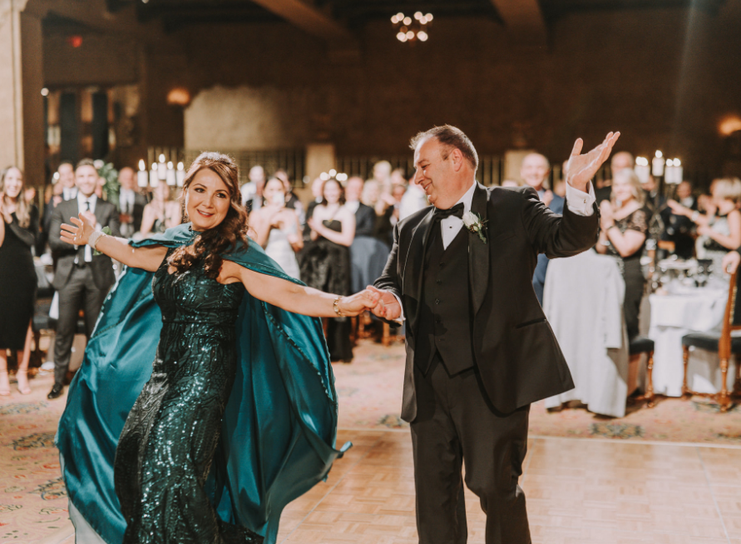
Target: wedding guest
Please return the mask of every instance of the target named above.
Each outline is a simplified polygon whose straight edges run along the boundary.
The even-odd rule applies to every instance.
[[[611,159],[610,166],[611,175],[613,179],[617,172],[626,168],[633,169],[635,165],[635,161],[633,155],[625,150],[614,154]],[[612,197],[611,185],[612,187],[612,179],[605,179],[603,182],[599,183],[595,191],[598,206],[603,200],[610,200]]]
[[[373,236],[375,227],[375,213],[373,209],[361,202],[365,182],[360,176],[353,176],[348,179],[346,183],[345,190],[346,200],[345,207],[354,214],[356,226],[355,231],[355,237],[364,236]]]
[[[146,199],[138,191],[137,181],[134,170],[129,167],[124,167],[119,171],[118,180],[120,185],[119,200],[119,216],[121,227],[121,236],[129,238],[141,229],[144,210],[147,204]]]
[[[61,226],[80,213],[98,230],[108,227],[115,236],[119,235],[119,213],[114,205],[95,196],[98,174],[92,160],[84,159],[78,163],[75,173],[77,192],[76,198],[60,203],[53,211],[50,230],[49,245],[59,255],[53,283],[59,297],[59,311],[54,348],[55,384],[46,398],[55,399],[61,396],[70,360],[72,344],[76,330],[79,312],[83,309],[86,335],[89,339],[108,291],[115,281],[115,277],[111,259],[104,255],[94,255],[90,246],[73,246],[61,240]]]
[[[311,191],[313,199],[308,205],[304,220],[302,224],[304,225],[303,236],[305,241],[310,240],[311,229],[307,222],[312,217],[315,207],[321,203],[323,199],[322,196],[322,188],[325,181],[318,177],[313,180],[311,187]]]
[[[683,259],[691,259],[694,253],[695,239],[692,233],[694,225],[690,218],[681,214],[677,214],[672,211],[667,218],[664,231],[661,236],[662,240],[672,241],[675,246],[674,253],[679,257]],[[698,203],[696,198],[692,194],[692,185],[687,181],[683,181],[676,187],[676,195],[679,203],[684,207],[695,212],[698,208]]]
[[[382,192],[389,192],[391,185],[391,174],[392,168],[390,163],[385,160],[374,163],[372,174],[372,180],[373,180],[379,183]]]
[[[68,161],[62,161],[58,167],[57,172],[59,175],[59,182],[63,188],[62,197],[63,202],[76,198],[77,194],[77,188],[75,182],[75,169],[72,163]]]
[[[300,273],[296,256],[296,252],[302,249],[304,244],[300,233],[298,217],[296,211],[286,206],[286,199],[285,186],[280,179],[273,177],[266,182],[264,190],[264,205],[258,210],[253,212],[250,217],[250,225],[255,230],[257,243],[265,249],[266,254],[278,263],[285,273],[294,278],[300,279]]]
[[[285,206],[286,208],[295,210],[300,220],[305,217],[305,213],[303,205],[298,196],[294,193],[292,184],[287,172],[283,169],[279,169],[274,173],[273,177],[281,180],[284,185],[285,193]]]
[[[374,236],[390,247],[391,247],[393,232],[393,226],[391,220],[393,214],[395,201],[389,192],[384,192],[383,187],[378,181],[373,179],[365,182],[363,197],[363,203],[375,209],[376,219]]]
[[[401,199],[399,207],[399,220],[402,220],[429,205],[424,191],[414,177],[409,182],[406,191]]]
[[[182,208],[179,202],[171,198],[170,192],[170,188],[167,184],[160,182],[153,192],[153,199],[144,207],[140,232],[143,237],[147,237],[157,233],[163,233],[168,229],[181,224],[182,220]]]
[[[265,183],[265,172],[263,166],[257,165],[251,168],[248,175],[249,181],[243,185],[241,189],[242,197],[242,203],[249,213],[260,208],[263,202],[263,191]]]
[[[355,216],[344,206],[345,202],[344,190],[336,179],[330,178],[324,182],[322,189],[323,202],[315,207],[312,217],[307,222],[311,230],[311,242],[302,256],[301,267],[301,279],[310,287],[342,295],[350,294],[351,279],[349,247],[355,236]],[[350,339],[351,323],[347,317],[329,318],[327,329],[327,341],[331,361],[352,362],[352,347]]]
[[[537,153],[530,153],[524,157],[521,167],[520,175],[525,184],[535,189],[541,201],[554,212],[559,214],[563,213],[565,199],[557,195],[547,188],[547,183],[551,170],[549,161],[544,155]],[[545,254],[541,253],[537,259],[537,265],[534,272],[532,284],[539,302],[543,304],[543,292],[549,259]]]
[[[37,278],[34,266],[32,252],[39,229],[39,217],[37,207],[23,199],[24,180],[22,171],[16,167],[10,167],[3,171],[0,180],[0,214],[3,218],[0,222],[0,395],[6,396],[10,394],[9,380],[7,366],[7,350],[17,350],[19,364],[16,375],[18,391],[22,394],[30,394],[27,372],[30,358],[32,332],[31,327],[37,283]]]
[[[697,225],[697,233],[700,235],[696,242],[696,248],[698,259],[712,259],[714,272],[722,274],[722,259],[729,250],[734,250],[741,245],[741,213],[738,209],[738,205],[741,198],[741,181],[737,178],[723,178],[714,180],[711,186],[712,206],[717,210],[715,215],[703,214],[679,203],[674,200],[669,200],[668,205],[675,214],[687,217]]]
[[[50,198],[46,201],[41,221],[41,234],[37,246],[37,255],[43,254],[47,245],[50,229],[52,213],[55,207],[60,203],[76,196],[76,191],[73,165],[67,161],[60,162],[60,164],[52,181]],[[52,252],[52,257],[55,257],[54,252]]]
[[[597,252],[618,257],[625,282],[624,313],[628,335],[631,340],[638,335],[639,325],[638,321],[640,305],[644,289],[645,280],[641,268],[640,259],[644,248],[648,230],[648,215],[644,207],[645,194],[638,178],[632,169],[624,169],[617,172],[612,181],[612,201],[603,201],[600,207],[601,216],[600,220],[601,230],[596,248]]]

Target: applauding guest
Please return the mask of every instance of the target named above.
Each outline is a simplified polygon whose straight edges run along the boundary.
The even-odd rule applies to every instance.
[[[625,282],[624,314],[629,338],[631,339],[638,335],[638,320],[640,304],[644,288],[645,279],[641,270],[640,260],[647,236],[648,224],[647,212],[643,207],[645,195],[638,178],[632,169],[622,169],[615,174],[612,183],[612,201],[604,201],[600,204],[601,218],[601,234],[596,248],[599,253],[619,256]]]
[[[27,372],[30,357],[31,337],[31,325],[37,281],[31,250],[35,243],[39,225],[38,209],[23,199],[23,173],[16,167],[10,167],[2,173],[0,180],[0,273],[0,395],[10,395],[6,350],[17,350],[19,363],[17,374],[18,389],[21,394],[30,394]]]
[[[250,217],[251,222],[256,234],[256,240],[265,250],[266,254],[278,263],[285,273],[294,278],[299,280],[300,272],[295,253],[303,248],[303,240],[300,233],[298,216],[295,210],[286,207],[286,196],[285,185],[280,179],[273,177],[266,182],[264,189],[264,204],[260,209],[253,212]]]
[[[344,206],[345,202],[344,190],[336,179],[330,178],[324,182],[322,190],[322,203],[315,207],[312,217],[307,222],[311,230],[310,238],[312,242],[308,244],[301,263],[301,276],[303,281],[313,288],[343,295],[350,294],[351,276],[349,247],[354,240],[356,227],[354,214]],[[327,329],[327,341],[331,360],[348,362],[352,361],[352,346],[350,340],[351,323],[347,317],[330,318]]]
[[[164,233],[168,228],[172,228],[182,223],[182,212],[181,205],[170,197],[170,187],[164,183],[159,183],[154,190],[152,201],[144,207],[141,225],[141,232],[142,236],[147,237],[157,233]]]

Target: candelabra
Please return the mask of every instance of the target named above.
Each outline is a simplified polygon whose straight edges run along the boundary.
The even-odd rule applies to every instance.
[[[425,15],[418,11],[412,17],[406,16],[402,11],[391,17],[391,21],[397,31],[396,38],[403,43],[413,43],[418,40],[425,43],[429,38],[428,29],[433,19],[433,15],[429,13]]]

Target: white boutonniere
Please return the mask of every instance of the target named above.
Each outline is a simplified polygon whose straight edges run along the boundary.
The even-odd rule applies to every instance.
[[[470,211],[463,213],[462,220],[465,226],[469,231],[478,235],[482,242],[486,244],[487,242],[486,232],[484,228],[487,221],[482,220],[481,216],[477,213]]]

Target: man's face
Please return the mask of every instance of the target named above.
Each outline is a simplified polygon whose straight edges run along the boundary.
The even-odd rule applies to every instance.
[[[79,167],[78,167],[75,173],[75,182],[78,189],[85,197],[89,197],[94,194],[99,176],[94,166],[88,165],[84,165]]]
[[[259,185],[261,183],[264,187],[265,177],[264,169],[260,166],[255,166],[250,169],[249,176],[250,181],[254,182]]]
[[[457,186],[454,180],[454,172],[450,156],[443,158],[447,150],[436,138],[430,137],[418,144],[414,157],[415,172],[414,179],[419,186],[424,189],[430,203],[442,209],[446,209],[453,205],[457,199],[449,202],[456,194]]]
[[[690,183],[683,181],[677,187],[676,194],[679,199],[684,199],[690,197],[692,194],[692,189]]]
[[[546,159],[542,155],[536,154],[529,154],[524,159],[521,168],[521,176],[526,184],[538,190],[542,188],[545,181],[548,177],[550,170]]]
[[[345,187],[346,200],[350,202],[360,201],[364,184],[363,179],[358,177],[351,177],[347,182],[346,189]]]
[[[69,189],[75,187],[75,172],[71,164],[65,163],[60,165],[58,169],[59,177],[59,181],[63,188]]]
[[[614,155],[611,161],[611,169],[614,177],[615,173],[621,170],[628,168],[633,168],[633,161],[631,155],[627,153],[621,152]]]
[[[134,191],[136,189],[136,185],[134,173],[133,169],[127,167],[123,167],[119,173],[118,180],[122,188],[128,190]]]

